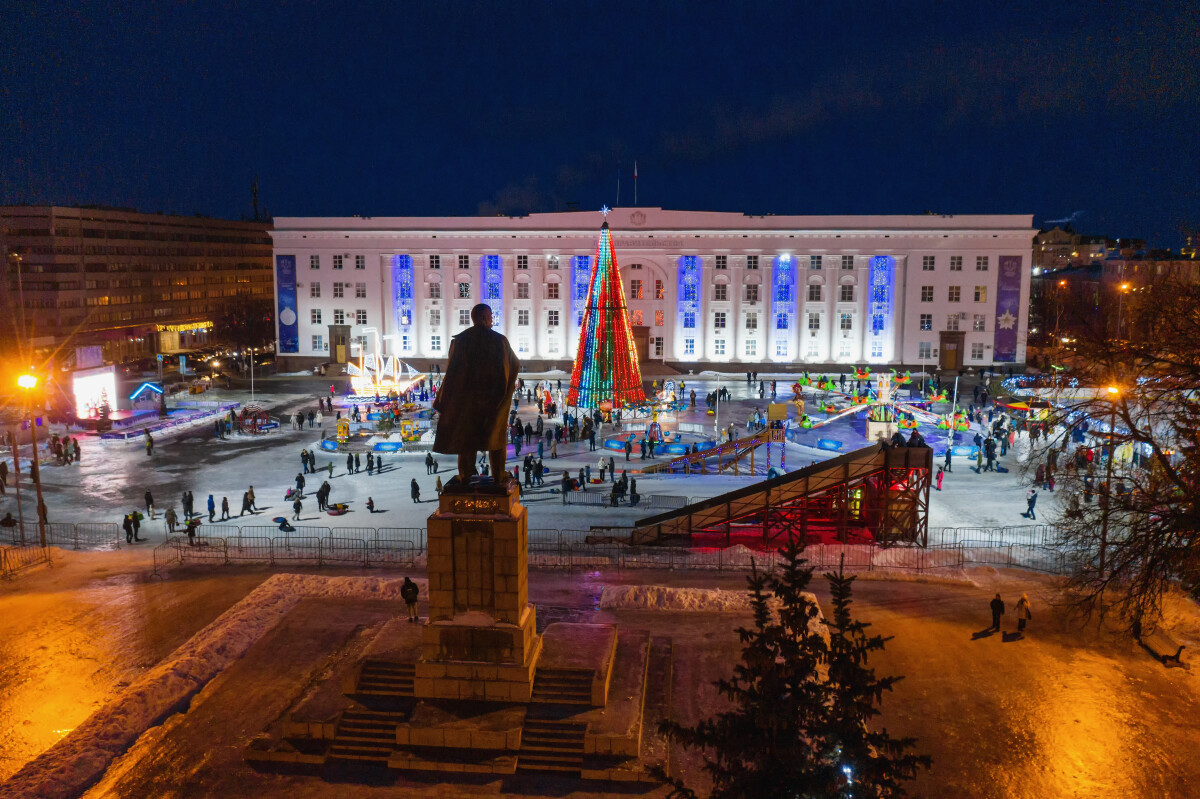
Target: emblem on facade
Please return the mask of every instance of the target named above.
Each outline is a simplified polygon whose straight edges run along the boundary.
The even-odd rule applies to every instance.
[[[634,211],[630,217],[630,223],[634,226],[640,226],[645,224],[646,216],[642,211]]]

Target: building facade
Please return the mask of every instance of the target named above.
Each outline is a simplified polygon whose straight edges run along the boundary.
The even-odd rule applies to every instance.
[[[955,369],[1024,362],[1033,236],[1032,215],[946,216],[767,216],[620,207],[608,215],[637,347],[642,361],[735,365],[737,369],[805,368],[834,364],[933,366]],[[564,364],[573,359],[602,216],[592,211],[481,218],[276,218],[273,231],[280,361],[301,366],[352,359],[352,344],[369,334],[382,336],[384,354],[420,361],[445,359],[451,338],[469,325],[469,307],[481,301],[493,306],[493,317],[522,360]]]
[[[18,334],[42,357],[56,352],[65,359],[79,347],[102,347],[104,360],[119,363],[164,352],[184,351],[205,344],[231,297],[250,296],[270,300],[272,293],[271,244],[266,223],[144,213],[123,209],[52,206],[0,206],[0,242],[3,246],[7,308],[13,309],[13,319],[0,334],[6,340]]]

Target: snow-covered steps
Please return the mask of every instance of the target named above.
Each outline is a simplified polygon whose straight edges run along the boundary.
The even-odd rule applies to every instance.
[[[569,720],[526,717],[522,731],[521,745],[517,765],[518,771],[531,772],[566,772],[578,776],[583,766],[585,732],[587,725]]]
[[[415,664],[409,663],[369,658],[363,662],[353,693],[358,696],[375,696],[412,697],[415,675]]]
[[[592,702],[592,692],[593,672],[589,670],[579,670],[539,668],[536,673],[531,699],[532,703],[578,705],[590,706]]]
[[[397,726],[405,720],[406,714],[400,711],[351,709],[344,712],[328,755],[332,759],[370,761],[386,764],[395,747]]]

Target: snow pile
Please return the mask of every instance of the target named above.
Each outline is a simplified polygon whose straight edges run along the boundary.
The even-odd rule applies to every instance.
[[[606,586],[603,590],[600,602],[601,609],[690,611],[701,612],[721,612],[726,611],[747,612],[751,610],[749,592],[717,589],[683,588],[647,585],[625,585],[621,586]]]
[[[401,579],[366,577],[325,577],[314,575],[278,574],[270,578],[130,686],[119,698],[94,714],[65,738],[16,773],[0,790],[4,797],[73,798],[97,780],[116,757],[126,751],[145,730],[184,708],[201,689],[270,630],[304,597],[400,600]]]

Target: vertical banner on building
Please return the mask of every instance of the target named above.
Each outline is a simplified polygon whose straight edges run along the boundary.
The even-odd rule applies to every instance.
[[[296,282],[296,257],[292,255],[277,255],[276,260],[276,283],[278,302],[277,312],[279,353],[297,353],[299,341],[298,336],[298,316]]]
[[[1018,326],[1020,315],[1020,307],[1022,256],[1003,256],[999,257],[999,272],[997,285],[996,314],[993,360],[997,362],[1016,362]]]

